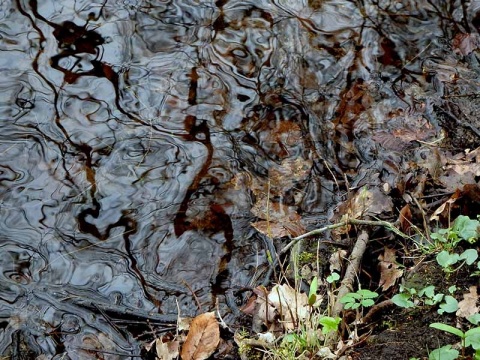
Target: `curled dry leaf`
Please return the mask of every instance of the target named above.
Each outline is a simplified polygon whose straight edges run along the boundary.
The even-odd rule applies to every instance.
[[[397,280],[403,275],[403,270],[400,269],[400,267],[396,262],[395,249],[385,248],[384,254],[379,256],[380,261],[379,266],[381,275],[379,284],[384,291],[388,289],[394,285]]]
[[[172,360],[177,358],[179,354],[179,348],[180,344],[179,341],[171,341],[163,342],[163,339],[156,339],[155,344],[156,351],[157,357],[158,360]]]
[[[330,266],[330,270],[331,272],[338,271],[336,272],[341,272],[343,259],[345,259],[347,255],[347,251],[342,249],[339,249],[331,255],[329,259]]]
[[[305,293],[299,293],[289,286],[285,284],[283,285],[275,285],[268,296],[268,301],[273,305],[284,321],[283,326],[284,324],[285,329],[290,330],[294,329],[297,324],[302,320],[306,319],[309,313],[308,298]]]
[[[430,218],[430,221],[437,220],[438,222],[440,215],[444,218],[448,217],[450,213],[450,209],[452,205],[461,195],[461,190],[457,189],[448,200],[437,208]]]
[[[477,305],[478,297],[477,290],[476,286],[471,286],[469,289],[469,293],[465,293],[463,300],[459,302],[458,307],[459,307],[456,313],[456,316],[466,318],[479,312],[479,309]]]
[[[254,292],[257,296],[255,300],[255,307],[253,313],[252,326],[252,330],[256,332],[261,332],[264,324],[268,329],[275,329],[275,325],[274,321],[277,315],[275,307],[270,303],[268,303],[268,291],[262,286],[261,286],[254,289]]]
[[[412,221],[412,215],[409,204],[407,204],[401,209],[399,217],[400,230],[405,233],[409,233],[411,227]]]
[[[193,320],[190,326],[190,329],[185,342],[182,347],[181,356],[182,360],[204,360],[211,356],[218,346],[220,339],[220,335],[219,326],[213,311],[196,316]]]

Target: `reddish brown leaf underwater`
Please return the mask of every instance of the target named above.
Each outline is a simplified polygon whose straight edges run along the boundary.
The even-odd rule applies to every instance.
[[[182,360],[204,360],[211,356],[218,346],[220,339],[220,335],[219,326],[213,311],[196,316],[193,320],[190,326],[190,329],[185,342],[182,347],[181,356]]]
[[[464,33],[458,33],[454,38],[452,42],[452,46],[456,52],[462,55],[468,55],[475,50],[479,48],[480,43],[478,34]]]

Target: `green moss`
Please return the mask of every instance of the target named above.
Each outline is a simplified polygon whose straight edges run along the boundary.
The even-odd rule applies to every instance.
[[[316,262],[316,255],[317,254],[305,251],[303,252],[302,252],[298,255],[298,259],[300,266],[306,265],[307,264],[311,264],[315,262]]]

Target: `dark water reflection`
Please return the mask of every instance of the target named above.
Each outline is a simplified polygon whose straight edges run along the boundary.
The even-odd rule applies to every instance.
[[[434,92],[421,69],[425,58],[444,59],[449,38],[469,24],[459,3],[441,4],[419,1],[264,1],[164,1],[158,0],[52,1],[19,0],[0,2],[0,190],[0,353],[14,352],[24,342],[34,354],[75,358],[96,358],[82,348],[125,354],[139,354],[143,340],[133,324],[149,321],[153,328],[175,320],[178,310],[186,316],[215,307],[216,301],[227,322],[236,320],[232,301],[242,302],[240,297],[224,299],[229,290],[260,284],[266,263],[264,238],[250,226],[255,195],[246,183],[238,183],[238,174],[245,174],[266,185],[270,173],[288,159],[306,159],[312,164],[307,177],[292,187],[302,195],[293,201],[288,188],[274,200],[297,207],[308,228],[326,220],[346,188],[342,186],[345,174],[355,187],[365,183],[372,169],[385,174],[384,161],[397,162],[395,155],[379,152],[371,138],[372,131],[387,127],[388,120],[408,109],[415,116],[415,98],[398,93],[418,83]],[[479,5],[473,2],[465,10],[473,18]],[[132,315],[129,325],[120,322]],[[340,178],[340,189],[333,185]]]

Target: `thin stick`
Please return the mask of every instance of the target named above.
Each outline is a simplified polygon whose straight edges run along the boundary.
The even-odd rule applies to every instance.
[[[352,219],[348,219],[339,223],[330,225],[317,229],[311,231],[301,235],[294,238],[280,251],[280,255],[284,254],[292,247],[298,242],[306,238],[311,236],[318,235],[326,231],[331,230],[351,224],[352,225],[361,225],[378,226],[382,226],[393,232],[398,235],[404,238],[409,238],[411,237],[404,233],[394,226],[389,222],[381,220],[368,220]]]

